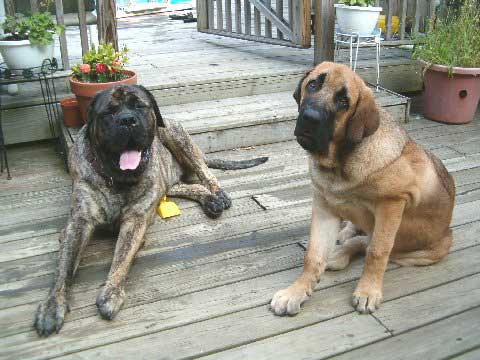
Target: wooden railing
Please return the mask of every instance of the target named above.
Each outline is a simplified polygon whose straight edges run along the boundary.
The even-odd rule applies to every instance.
[[[425,31],[429,19],[432,19],[435,15],[435,0],[377,0],[376,4],[383,7],[383,12],[386,16],[386,30],[384,36],[387,41],[397,40],[397,44],[409,43],[410,36],[417,33]],[[398,17],[399,21],[397,34],[393,34],[393,18],[394,16]],[[396,44],[392,41],[392,45]]]
[[[310,0],[197,0],[197,25],[199,31],[237,38],[282,45],[300,47],[309,47],[311,39],[310,30]]]

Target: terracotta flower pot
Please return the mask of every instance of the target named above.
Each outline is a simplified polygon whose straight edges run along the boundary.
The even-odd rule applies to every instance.
[[[127,78],[119,81],[104,83],[94,83],[82,82],[76,79],[75,76],[71,76],[69,80],[70,84],[71,90],[76,96],[79,106],[82,117],[85,122],[88,118],[86,117],[88,105],[97,92],[104,90],[116,85],[123,84],[128,84],[132,85],[137,84],[137,76],[135,72],[128,70],[124,70],[124,74],[131,75]]]
[[[423,76],[424,86],[424,116],[429,119],[443,123],[458,124],[464,124],[472,121],[474,117],[480,98],[480,68],[468,68],[454,67],[452,77],[448,73],[448,67],[434,64],[426,72]],[[422,72],[427,65],[427,63],[420,61]]]
[[[80,110],[76,98],[73,97],[69,98],[61,99],[60,104],[62,109],[64,121],[65,126],[70,127],[79,127],[83,126],[85,122],[82,118]]]

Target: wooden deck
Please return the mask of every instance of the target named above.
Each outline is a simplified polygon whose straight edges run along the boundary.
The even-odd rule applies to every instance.
[[[327,272],[318,285],[315,294],[297,317],[279,318],[268,311],[267,304],[275,291],[288,285],[301,272],[305,241],[308,237],[311,199],[305,154],[293,140],[214,154],[219,157],[234,158],[268,155],[271,159],[260,167],[239,171],[215,171],[221,183],[234,198],[234,205],[218,220],[208,220],[196,204],[179,200],[182,216],[163,221],[158,219],[148,232],[146,243],[138,255],[130,274],[125,305],[114,321],[104,321],[96,314],[95,298],[107,275],[114,247],[113,235],[99,232],[85,251],[72,291],[72,309],[61,332],[46,339],[39,339],[32,329],[33,315],[39,301],[45,298],[55,267],[58,244],[58,233],[65,223],[72,183],[64,169],[62,160],[49,143],[13,147],[8,150],[13,180],[0,179],[0,359],[42,359],[60,357],[64,359],[89,359],[94,358],[131,359],[196,358],[204,356],[220,359],[316,359],[337,356],[342,359],[394,359],[407,358],[442,359],[457,356],[462,359],[474,359],[480,356],[480,115],[472,124],[457,126],[441,125],[413,115],[411,122],[405,125],[412,137],[442,159],[455,178],[457,189],[456,205],[452,224],[454,239],[451,254],[437,265],[419,268],[389,267],[385,277],[384,304],[374,315],[358,315],[350,305],[351,294],[361,273],[363,258],[357,259],[346,271]]]
[[[166,15],[157,14],[123,19],[119,20],[118,32],[120,44],[125,44],[130,50],[130,62],[128,67],[136,71],[138,75],[138,83],[154,91],[162,106],[272,93],[286,91],[292,92],[304,72],[313,66],[313,49],[299,49],[229,38],[197,32],[195,23],[184,24],[180,21],[170,21]],[[18,96],[10,96],[5,93],[0,93],[0,105],[6,142],[10,144],[47,139],[52,137],[46,117],[39,84],[21,84]],[[388,89],[398,92],[421,90],[421,78],[416,72],[418,67],[410,58],[410,51],[397,48],[383,47],[381,59],[381,84]],[[373,48],[364,48],[359,50],[358,72],[366,80],[372,83],[376,80],[376,68]],[[81,59],[81,49],[78,31],[68,26],[67,34],[71,64]],[[59,99],[70,96],[67,80],[70,71],[57,73],[56,89]],[[337,62],[348,62],[347,57],[348,50],[340,50]],[[93,28],[92,38],[96,39],[96,32]]]

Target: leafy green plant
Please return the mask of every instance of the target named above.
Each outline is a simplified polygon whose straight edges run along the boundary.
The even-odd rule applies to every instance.
[[[362,7],[373,6],[375,5],[375,0],[339,0],[338,3],[350,6],[358,6]]]
[[[86,82],[96,82],[101,83],[121,80],[129,76],[124,73],[124,67],[127,62],[128,64],[128,49],[125,45],[120,51],[116,51],[111,43],[106,44],[100,43],[97,49],[93,43],[90,50],[82,58],[83,63],[77,63],[71,67],[74,76],[79,80]]]
[[[20,14],[13,16],[6,16],[6,18],[2,25],[3,31],[8,34],[6,40],[29,40],[31,44],[46,45],[52,43],[54,34],[60,35],[64,31],[64,27],[55,24],[48,12],[35,12],[28,16],[24,16]]]
[[[425,61],[429,65],[425,68],[425,72],[431,64],[438,64],[448,66],[451,74],[453,67],[480,67],[480,9],[477,5],[475,0],[465,0],[462,6],[457,12],[451,13],[444,19],[438,19],[430,24],[429,31],[421,39],[421,43],[416,44],[413,54],[413,58]]]

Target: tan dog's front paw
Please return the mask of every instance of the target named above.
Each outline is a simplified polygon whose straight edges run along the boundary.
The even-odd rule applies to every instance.
[[[373,313],[380,306],[382,299],[382,291],[374,286],[360,286],[360,283],[353,294],[352,303],[354,307],[359,313],[366,314]]]
[[[311,293],[309,293],[302,287],[293,285],[288,288],[276,292],[272,299],[270,304],[270,308],[275,314],[280,316],[289,315],[295,315],[300,312],[300,308],[303,303],[310,297]]]

